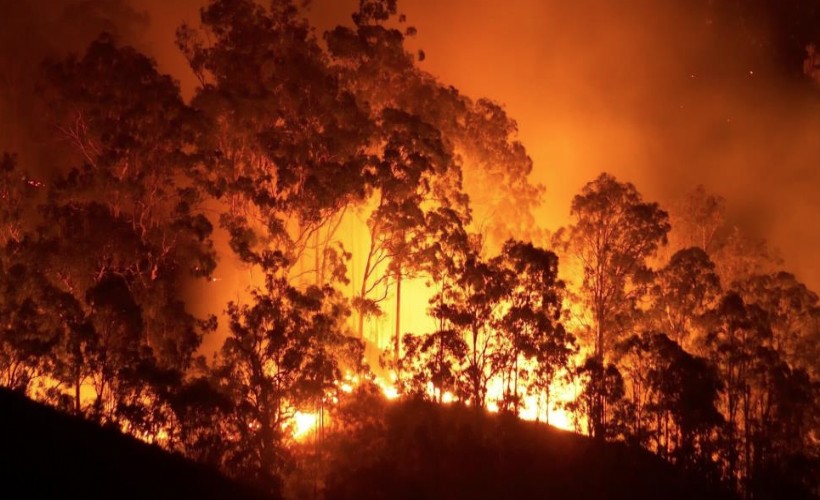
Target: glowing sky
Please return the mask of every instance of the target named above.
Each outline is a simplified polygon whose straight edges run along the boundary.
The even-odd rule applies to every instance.
[[[704,8],[692,7],[702,2],[631,0],[625,2],[538,0],[400,0],[399,8],[420,32],[410,46],[424,49],[427,56],[421,67],[473,97],[487,96],[503,103],[520,124],[520,136],[535,161],[534,179],[548,187],[539,218],[543,226],[552,229],[566,222],[570,200],[580,187],[603,169],[635,183],[646,198],[668,203],[699,183],[727,198],[732,220],[779,247],[789,268],[816,290],[820,288],[820,195],[820,103],[820,87],[812,94],[784,78],[770,62],[747,50],[751,46],[764,46],[770,35],[766,23],[744,23],[742,33],[718,24]],[[185,94],[192,94],[194,83],[172,41],[174,29],[182,20],[195,21],[200,0],[144,0],[138,3],[151,17],[145,44],[163,68],[181,80]],[[311,18],[320,29],[347,22],[357,0],[313,0],[310,5]]]

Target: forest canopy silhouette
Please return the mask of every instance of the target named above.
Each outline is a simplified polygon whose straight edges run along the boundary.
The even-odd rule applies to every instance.
[[[538,213],[549,192],[533,176],[534,163],[503,103],[467,95],[421,68],[427,54],[412,43],[416,32],[395,0],[360,0],[350,23],[319,32],[311,22],[305,1],[209,0],[195,21],[178,26],[175,43],[197,83],[190,100],[147,52],[127,41],[149,20],[126,3],[114,0],[57,6],[39,22],[67,42],[58,47],[35,36],[25,52],[4,38],[2,50],[0,165],[0,386],[102,427],[108,427],[214,469],[267,495],[299,498],[547,496],[537,489],[543,471],[557,495],[598,497],[604,488],[572,485],[565,478],[599,477],[613,495],[745,498],[817,498],[820,493],[820,311],[817,294],[788,270],[772,245],[735,223],[727,200],[701,186],[682,190],[671,204],[647,199],[631,181],[605,172],[592,176],[570,202],[568,224],[549,229]],[[797,7],[783,10],[788,41],[766,48],[788,69],[786,78],[817,99],[816,32],[796,20]],[[28,7],[0,1],[18,29],[34,18]],[[635,482],[600,473],[596,468],[646,474]],[[749,16],[720,9],[719,16]]]

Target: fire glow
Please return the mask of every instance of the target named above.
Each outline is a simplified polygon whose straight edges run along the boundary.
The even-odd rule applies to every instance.
[[[298,411],[293,416],[291,428],[293,437],[297,440],[301,440],[307,437],[317,429],[320,419],[320,415],[316,413],[306,413]]]
[[[791,181],[812,170],[816,161],[820,32],[803,31],[802,2],[724,2],[648,1],[630,13],[601,0],[593,18],[570,2],[525,0],[543,50],[514,50],[513,37],[463,36],[473,48],[489,44],[505,58],[493,76],[515,83],[499,93],[464,59],[442,51],[428,61],[400,0],[361,0],[350,24],[316,25],[317,1],[201,0],[200,16],[168,33],[178,65],[171,73],[140,44],[96,21],[110,6],[142,2],[59,0],[96,32],[57,51],[50,35],[69,37],[54,16],[38,16],[21,2],[6,2],[0,22],[14,40],[27,40],[5,20],[30,18],[47,36],[0,53],[0,110],[9,115],[0,125],[0,386],[254,483],[275,494],[325,486],[360,466],[381,471],[396,457],[441,453],[440,445],[484,444],[483,433],[512,429],[569,442],[618,441],[716,481],[744,498],[772,498],[763,488],[776,475],[808,484],[789,464],[818,458],[818,299],[806,264],[781,258],[764,239],[767,225],[818,235],[792,201],[810,196]],[[485,9],[495,10],[494,28],[510,14],[522,34],[522,15],[507,5],[457,0],[415,10],[466,22]],[[404,431],[431,416],[447,430],[468,420],[476,434],[448,443]],[[772,31],[748,24],[762,3],[800,21]],[[790,213],[745,206],[764,192]],[[741,193],[760,171],[767,184]],[[760,57],[773,47],[792,53]],[[773,187],[780,178],[789,179],[782,193]],[[581,435],[554,433],[543,424]]]

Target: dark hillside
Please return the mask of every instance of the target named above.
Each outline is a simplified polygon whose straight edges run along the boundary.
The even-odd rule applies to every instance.
[[[369,427],[359,429],[333,444],[331,469],[327,486],[328,498],[449,498],[475,498],[626,499],[714,499],[733,498],[686,474],[644,450],[617,443],[598,443],[591,439],[539,424],[519,420],[513,416],[476,414],[472,409],[456,406],[442,407],[417,401],[386,407],[384,420],[380,423],[374,418]],[[379,412],[372,405],[369,410],[373,417]]]
[[[14,393],[0,389],[0,476],[4,498],[115,499],[231,499],[240,500],[265,498],[253,491],[226,478],[217,472],[124,435],[113,429],[103,429],[93,424],[61,413]]]
[[[591,439],[506,415],[478,414],[471,409],[455,405],[444,407],[422,402],[386,403],[381,399],[363,400],[351,412],[360,413],[357,425],[327,436],[328,456],[326,498],[372,499],[473,498],[627,499],[718,499],[731,498],[641,449],[615,443],[600,443]],[[4,492],[19,492],[19,498],[77,498],[260,499],[264,497],[214,471],[108,429],[63,414],[8,391],[0,390],[0,473]]]

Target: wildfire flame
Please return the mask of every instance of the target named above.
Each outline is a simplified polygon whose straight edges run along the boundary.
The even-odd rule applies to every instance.
[[[577,388],[573,385],[557,381],[552,384],[550,391],[551,397],[548,405],[539,397],[532,395],[524,397],[517,416],[523,420],[543,422],[560,429],[568,431],[577,431],[580,423],[575,415],[566,409],[566,404],[575,400],[577,396]],[[487,410],[494,413],[500,410],[498,403],[503,398],[503,387],[500,381],[495,381],[488,387]],[[388,381],[380,377],[375,380],[388,400],[395,400],[401,396],[393,381]],[[458,397],[446,390],[441,396],[440,401],[446,405],[458,401]],[[428,395],[437,400],[440,391],[431,384],[427,388]],[[344,383],[341,390],[345,390]]]
[[[318,413],[308,413],[296,411],[292,419],[292,424],[291,428],[294,439],[299,440],[303,439],[310,435],[317,427],[319,422],[319,417]]]

